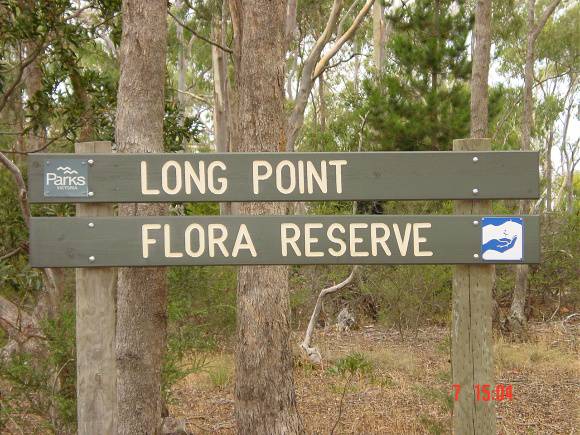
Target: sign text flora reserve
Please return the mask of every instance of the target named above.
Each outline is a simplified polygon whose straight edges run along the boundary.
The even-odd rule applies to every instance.
[[[31,265],[41,267],[131,266],[180,265],[269,264],[468,264],[512,262],[519,263],[539,263],[539,220],[537,216],[524,216],[520,218],[497,218],[502,222],[493,222],[494,232],[482,224],[483,216],[442,216],[216,216],[105,218],[31,218]]]

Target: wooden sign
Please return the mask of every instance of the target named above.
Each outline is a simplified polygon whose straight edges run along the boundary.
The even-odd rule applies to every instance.
[[[537,198],[539,194],[538,152],[376,152],[354,153],[257,153],[147,154],[29,154],[29,198],[32,203],[133,202],[267,201],[470,199],[516,199]]]
[[[216,216],[105,218],[31,218],[30,264],[37,267],[150,266],[187,265],[304,264],[437,264],[536,263],[540,261],[539,220],[538,216],[505,217],[473,216],[373,216],[240,216],[222,217]]]

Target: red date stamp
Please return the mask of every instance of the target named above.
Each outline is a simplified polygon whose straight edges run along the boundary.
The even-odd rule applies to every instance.
[[[473,387],[476,401],[496,401],[513,400],[513,387],[510,383],[509,385],[499,384],[493,386],[489,384],[475,384]],[[455,401],[459,400],[459,396],[462,388],[460,384],[452,384]]]

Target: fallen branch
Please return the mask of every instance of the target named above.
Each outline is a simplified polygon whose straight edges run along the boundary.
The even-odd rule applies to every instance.
[[[17,254],[23,250],[23,247],[21,246],[16,247],[16,248],[1,256],[0,257],[0,261],[3,261]]]
[[[315,307],[310,319],[305,336],[300,346],[304,351],[312,363],[317,364],[321,364],[322,360],[320,353],[318,349],[310,346],[314,329],[321,310],[323,300],[326,295],[338,291],[351,283],[354,278],[358,266],[354,266],[349,276],[345,280],[340,283],[324,289],[319,293]]]
[[[345,280],[340,283],[322,290],[319,294],[314,310],[310,319],[304,339],[300,346],[304,351],[311,362],[315,364],[322,364],[322,358],[318,349],[310,346],[315,325],[321,309],[323,299],[327,294],[335,292],[343,288],[351,283],[359,266],[355,264],[350,274]],[[367,122],[368,116],[370,112],[367,111],[365,115],[361,117],[361,126],[359,133],[358,152],[361,152],[362,148],[364,130]],[[353,201],[352,208],[352,213],[356,215],[357,201]]]

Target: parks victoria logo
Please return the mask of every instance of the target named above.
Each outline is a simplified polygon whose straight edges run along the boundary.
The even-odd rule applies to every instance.
[[[69,159],[46,160],[44,170],[44,195],[50,197],[84,197],[88,196],[88,172],[86,160]]]

